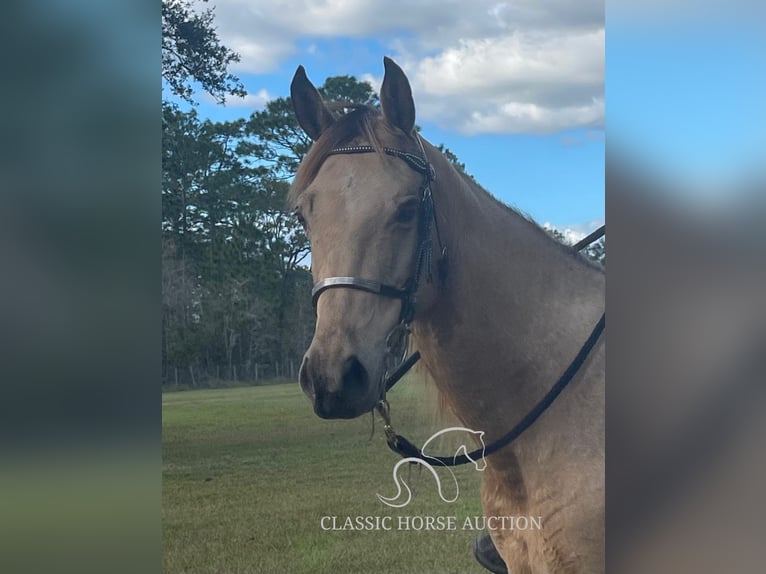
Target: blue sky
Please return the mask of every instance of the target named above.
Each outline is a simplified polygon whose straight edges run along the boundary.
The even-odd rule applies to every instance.
[[[663,19],[648,22],[609,16],[607,27],[606,95],[608,103],[608,127],[610,143],[621,148],[644,167],[686,187],[697,198],[730,194],[737,185],[759,173],[763,178],[766,161],[766,37],[763,30],[764,16],[749,18],[735,6],[721,7],[713,13],[675,18],[666,12]]]
[[[244,101],[231,100],[223,107],[198,94],[200,116],[219,121],[246,117],[269,99],[288,95],[291,78],[298,64],[304,65],[311,80],[319,87],[328,76],[349,74],[370,82],[377,89],[382,78],[384,54],[395,59],[411,79],[421,133],[434,144],[444,143],[464,162],[469,173],[498,198],[532,216],[536,221],[583,233],[601,224],[604,218],[604,107],[603,86],[604,50],[603,3],[587,0],[562,8],[560,1],[520,0],[512,4],[480,1],[469,4],[452,0],[411,2],[362,0],[352,3],[336,0],[279,2],[216,0],[216,23],[222,43],[242,54],[242,62],[233,68],[251,95]]]

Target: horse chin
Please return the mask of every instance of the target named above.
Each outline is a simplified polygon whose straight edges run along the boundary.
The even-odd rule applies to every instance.
[[[312,401],[315,414],[323,419],[353,419],[370,412],[376,406],[377,400],[346,402],[339,398],[329,399],[320,396],[319,400],[315,399]]]
[[[314,408],[315,413],[321,418],[326,420],[339,419],[354,419],[367,412],[356,409],[347,408],[337,409],[329,413],[318,408],[315,403]]]
[[[374,409],[379,399],[380,393],[378,389],[368,387],[361,389],[355,386],[342,386],[336,391],[329,391],[322,388],[316,390],[310,397],[315,414],[324,419],[353,419],[368,413]]]

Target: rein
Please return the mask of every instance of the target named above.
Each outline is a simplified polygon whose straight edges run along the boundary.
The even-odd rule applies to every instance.
[[[603,313],[587,340],[559,379],[539,402],[528,412],[526,416],[507,433],[483,448],[479,448],[469,453],[451,457],[424,455],[421,449],[404,437],[396,433],[391,426],[390,407],[385,399],[379,402],[376,408],[384,421],[384,430],[389,448],[401,456],[407,458],[414,458],[428,462],[437,462],[445,466],[457,466],[473,462],[477,459],[488,456],[510,444],[532,425],[548,408],[571,381],[584,363],[600,337],[605,327],[605,313]],[[420,353],[416,350],[387,380],[386,392],[420,359]],[[605,235],[605,225],[602,226],[572,246],[576,251],[580,251]]]
[[[404,437],[395,433],[391,427],[388,403],[382,400],[376,407],[386,423],[384,427],[388,446],[395,452],[403,457],[416,458],[425,461],[436,461],[445,466],[457,466],[473,462],[477,459],[488,456],[508,445],[516,439],[536,421],[554,401],[574,377],[587,358],[602,333],[605,326],[605,314],[603,314],[583,346],[557,382],[520,422],[504,435],[483,448],[477,449],[467,454],[452,457],[424,455],[421,449]]]
[[[381,150],[388,155],[402,159],[414,170],[424,176],[419,192],[420,202],[417,246],[413,273],[402,288],[372,280],[346,276],[330,277],[316,283],[312,289],[312,301],[315,311],[321,294],[327,290],[337,288],[356,289],[402,301],[399,323],[389,333],[386,340],[387,353],[385,359],[386,368],[382,378],[382,396],[375,408],[384,420],[384,430],[389,448],[403,457],[439,463],[445,466],[458,466],[492,454],[514,441],[539,418],[571,381],[584,363],[600,337],[605,327],[605,312],[601,317],[580,350],[559,379],[529,413],[507,433],[487,446],[462,455],[453,457],[424,455],[421,449],[404,437],[396,433],[391,425],[390,408],[385,394],[417,363],[421,356],[419,350],[407,357],[408,343],[411,332],[410,325],[414,316],[417,290],[425,268],[427,281],[432,282],[432,250],[431,229],[435,230],[440,249],[439,276],[442,285],[446,280],[447,249],[442,243],[435,214],[431,185],[436,176],[433,168],[427,160],[421,138],[416,135],[422,156],[386,147]],[[374,153],[379,150],[369,145],[335,147],[328,155]],[[579,252],[605,234],[605,226],[602,226],[573,246]]]

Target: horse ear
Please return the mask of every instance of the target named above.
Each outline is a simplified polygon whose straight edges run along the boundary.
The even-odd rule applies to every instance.
[[[332,114],[325,105],[317,90],[307,77],[303,66],[299,66],[296,71],[291,83],[291,100],[299,124],[304,131],[315,142],[327,128],[335,121]]]
[[[415,122],[415,108],[410,85],[406,76],[400,67],[388,57],[384,57],[385,74],[381,89],[380,99],[384,117],[391,126],[398,128],[408,135],[412,132]]]

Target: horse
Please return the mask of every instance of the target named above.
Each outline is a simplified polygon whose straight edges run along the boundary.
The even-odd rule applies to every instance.
[[[441,480],[433,465],[445,465],[437,458],[426,454],[427,447],[438,438],[449,433],[465,433],[479,440],[482,448],[482,455],[478,459],[471,458],[466,445],[462,444],[457,448],[453,458],[456,458],[462,454],[469,458],[470,462],[474,464],[475,469],[480,472],[486,469],[486,462],[483,455],[485,444],[483,440],[484,432],[471,430],[464,427],[450,427],[434,433],[424,444],[422,448],[422,457],[405,457],[398,461],[394,467],[392,473],[394,482],[397,488],[396,494],[392,497],[387,497],[377,494],[378,499],[388,506],[395,508],[402,508],[408,505],[412,497],[412,491],[404,480],[399,478],[399,471],[403,466],[418,464],[427,469],[434,476],[438,495],[444,503],[453,503],[459,498],[459,487],[456,477],[449,467],[445,467],[449,473],[455,486],[455,496],[447,499],[442,490]],[[406,491],[406,496],[403,501],[400,498],[402,494],[402,485]]]
[[[288,198],[310,241],[316,315],[315,334],[300,366],[299,384],[321,418],[355,418],[374,409],[384,395],[391,354],[390,337],[402,324],[411,330],[411,347],[420,350],[422,366],[437,389],[442,403],[468,428],[484,431],[488,443],[500,437],[537,403],[573,358],[604,310],[605,271],[554,239],[530,219],[497,200],[456,167],[416,131],[413,93],[406,75],[392,59],[384,58],[385,75],[379,95],[380,110],[360,106],[337,118],[299,66],[291,83],[291,99],[299,125],[313,142],[292,183]],[[570,383],[544,414],[513,443],[488,457],[482,480],[482,504],[484,516],[541,516],[542,528],[533,530],[492,530],[493,541],[511,573],[604,573],[604,339],[602,335]]]

